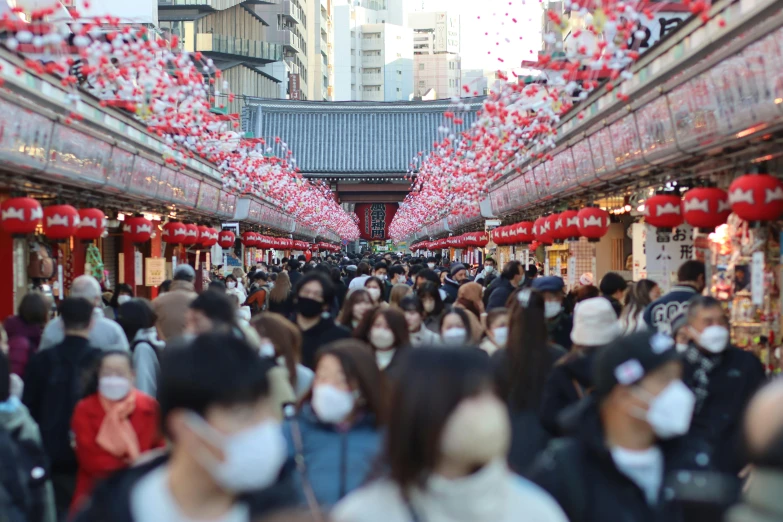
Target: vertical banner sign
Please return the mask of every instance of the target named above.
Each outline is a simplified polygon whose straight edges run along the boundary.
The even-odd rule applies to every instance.
[[[527,271],[529,267],[529,250],[525,248],[522,252],[525,269]]]
[[[211,252],[207,252],[206,255],[205,269],[208,271],[211,270]]]
[[[751,291],[752,303],[757,306],[763,306],[764,302],[764,272],[765,252],[755,252],[752,254],[751,277]]]
[[[140,251],[136,250],[134,258],[134,275],[135,277],[134,286],[144,285],[143,278],[144,274],[143,269],[143,264],[144,260],[143,255]]]
[[[176,269],[177,265],[177,258],[178,257],[174,256],[172,258],[172,271],[173,273]]]
[[[688,225],[683,225],[668,233],[662,233],[650,225],[646,225],[646,240],[645,244],[646,260],[646,277],[658,283],[663,294],[668,292],[676,278],[676,272],[682,263],[693,258],[694,251],[693,236],[693,229]]]
[[[300,77],[298,73],[289,73],[289,99],[294,100],[301,100],[300,81]]]
[[[633,280],[638,281],[646,278],[647,271],[646,254],[646,243],[647,231],[644,223],[632,223],[632,247],[633,269]]]
[[[118,273],[117,275],[118,279],[118,283],[125,283],[125,255],[121,254],[118,257]]]
[[[546,252],[544,263],[544,275],[546,276],[550,276],[550,265],[548,252]]]
[[[388,204],[380,203],[366,204],[356,204],[354,211],[359,219],[360,238],[369,241],[386,240],[388,237],[388,228],[397,210],[397,204]]]
[[[559,253],[556,262],[555,271],[555,275],[559,277],[562,277],[562,261],[560,256]]]
[[[63,266],[60,264],[58,264],[57,277],[58,294],[57,294],[59,299],[63,299],[65,298],[63,286]]]
[[[567,273],[569,289],[571,289],[575,286],[576,280],[576,257],[572,255],[573,256],[569,257],[568,264]]]

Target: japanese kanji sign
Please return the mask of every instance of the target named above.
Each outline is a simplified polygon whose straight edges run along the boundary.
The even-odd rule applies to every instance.
[[[659,231],[650,225],[646,225],[646,233],[645,249],[646,261],[646,277],[655,281],[659,284],[663,293],[667,292],[676,280],[676,274],[680,265],[694,256],[693,231],[689,225],[683,225],[668,233]]]
[[[374,204],[356,204],[355,211],[359,219],[359,226],[361,238],[367,240],[385,240],[388,236],[388,228],[397,210],[397,204],[372,203]]]

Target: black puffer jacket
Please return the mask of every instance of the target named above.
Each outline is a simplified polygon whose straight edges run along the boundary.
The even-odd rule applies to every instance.
[[[591,347],[577,353],[573,353],[563,358],[552,368],[544,388],[540,413],[542,423],[549,433],[555,436],[565,435],[561,422],[561,416],[566,409],[584,397],[590,394],[593,384],[592,372],[594,357],[598,348]]]

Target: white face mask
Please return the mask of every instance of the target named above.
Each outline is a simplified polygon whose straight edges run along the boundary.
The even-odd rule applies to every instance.
[[[435,268],[435,264],[433,263],[428,263],[427,265],[429,269],[433,269]]]
[[[680,380],[673,381],[656,396],[646,400],[650,405],[643,418],[651,427],[658,438],[667,439],[683,435],[689,431],[696,400],[693,392]]]
[[[187,418],[187,423],[193,431],[212,445],[221,450],[225,456],[223,461],[216,459],[210,452],[203,450],[196,453],[195,457],[210,474],[217,484],[229,492],[240,493],[264,489],[274,484],[287,457],[287,445],[279,421],[267,420],[233,435],[225,435],[216,430],[197,414],[191,413]]]
[[[710,352],[715,354],[723,352],[728,345],[730,335],[728,329],[719,325],[713,325],[706,328],[700,333],[693,331],[698,336],[696,341],[699,346]]]
[[[111,401],[118,401],[123,399],[130,393],[132,386],[130,380],[124,377],[116,376],[108,376],[99,378],[99,383],[98,390],[101,396]]]
[[[466,343],[467,339],[467,333],[466,329],[462,328],[453,328],[445,331],[442,335],[444,343],[448,345],[462,345]]]
[[[354,409],[355,403],[355,398],[352,392],[340,390],[330,384],[314,385],[311,404],[316,414],[321,421],[328,424],[336,424],[345,420]]]
[[[265,357],[274,357],[276,352],[273,343],[266,341],[261,343],[259,351],[260,356]]]
[[[544,311],[546,319],[551,319],[557,316],[562,310],[562,304],[558,302],[554,302],[547,301],[545,304],[545,309]]]
[[[230,282],[232,281],[228,282],[227,283],[226,285],[228,289],[234,289],[237,285],[237,283],[235,282]]]
[[[494,267],[492,266],[486,266],[484,270],[485,274],[490,274],[494,271]]]
[[[399,275],[398,277],[397,275],[396,282],[398,284],[404,284],[406,283],[406,279],[404,275]]]
[[[367,288],[367,290],[370,296],[373,300],[373,301],[377,301],[380,299],[381,293],[380,289],[379,289],[372,287],[371,288]]]
[[[423,307],[425,311],[425,312],[429,313],[433,312],[435,307],[435,302],[433,301],[428,301],[430,300],[423,302]]]
[[[127,295],[122,295],[118,296],[117,301],[118,305],[122,305],[128,302],[132,299],[132,297]]]
[[[505,346],[507,342],[509,329],[508,327],[497,327],[492,330],[495,339],[495,343],[500,347]]]
[[[382,281],[385,281],[387,279],[387,275],[383,274],[384,275],[380,275],[376,276]]]
[[[380,350],[385,350],[390,348],[394,345],[395,339],[394,333],[388,329],[378,328],[373,328],[370,330],[369,339],[371,344]]]

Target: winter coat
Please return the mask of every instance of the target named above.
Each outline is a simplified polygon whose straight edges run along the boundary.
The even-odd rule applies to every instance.
[[[298,414],[284,425],[284,434],[288,442],[289,456],[292,460],[298,457],[292,431],[294,423],[298,424],[302,439],[302,453],[306,470],[307,480],[312,487],[319,504],[323,506],[331,506],[363,484],[371,472],[376,459],[381,450],[381,437],[373,415],[364,415],[348,427],[325,424],[318,419],[310,405],[306,403]],[[303,477],[297,475],[297,481],[301,495],[300,504],[306,505],[301,482]]]
[[[708,395],[699,411],[695,412],[687,438],[692,447],[704,452],[708,455],[713,469],[735,475],[746,465],[743,454],[742,429],[745,408],[753,395],[764,382],[766,378],[763,366],[757,357],[750,353],[730,346],[720,356],[720,363],[709,373]],[[696,367],[687,361],[684,361],[683,381],[691,387],[695,386],[694,374]]]
[[[319,323],[307,330],[302,332],[302,338],[301,361],[304,366],[314,370],[315,358],[316,353],[321,347],[338,340],[350,338],[351,334],[348,329],[335,323],[330,317],[322,317]]]
[[[97,348],[109,351],[114,350],[129,350],[129,344],[124,332],[120,325],[114,321],[105,317],[102,309],[96,307],[93,312],[93,323],[88,337],[91,345]],[[57,317],[50,321],[43,330],[39,351],[45,350],[61,343],[65,339],[65,334],[61,317]]]
[[[11,373],[16,374],[23,378],[26,367],[29,360],[38,350],[40,345],[43,328],[38,325],[27,324],[20,316],[10,316],[4,321],[3,325],[8,337],[8,355]]]
[[[546,321],[550,342],[554,343],[568,351],[571,349],[573,343],[570,336],[573,328],[573,320],[572,316],[562,311],[559,315],[552,319]]]
[[[444,306],[444,309],[441,313],[433,315],[428,315],[424,320],[423,325],[428,329],[436,334],[440,335],[440,324],[443,317],[447,312],[447,310]]]
[[[28,522],[31,498],[27,486],[27,475],[22,454],[10,435],[6,430],[0,429],[0,480],[0,522]]]
[[[410,333],[410,342],[413,347],[426,346],[436,346],[441,344],[441,339],[439,335],[422,324],[422,325],[419,331]]]
[[[19,400],[15,398],[0,404],[0,430],[5,430],[18,445],[35,449],[34,453],[41,456],[42,460],[46,460],[39,428],[27,409]],[[28,518],[28,522],[56,522],[57,518],[53,487],[51,481],[47,477],[44,483],[34,488],[27,488],[30,494],[32,503],[35,507],[35,515]],[[3,463],[1,467],[9,465],[9,463],[0,459]]]
[[[652,506],[648,504],[644,491],[617,468],[606,442],[595,402],[590,401],[581,413],[574,436],[553,441],[544,453],[540,455],[529,474],[529,478],[554,496],[569,517],[570,522],[683,522],[682,506],[667,494],[667,485],[672,476],[680,469],[679,454],[660,445],[664,458],[664,470],[658,504]]]
[[[173,281],[169,292],[159,296],[152,301],[152,305],[158,319],[156,324],[160,340],[165,341],[181,336],[184,333],[187,310],[192,302],[198,295],[194,290],[193,284],[183,281]]]
[[[783,470],[767,468],[754,468],[748,489],[744,494],[742,503],[731,508],[724,519],[724,522],[771,522],[783,520],[783,478]]]
[[[487,291],[490,292],[487,305],[487,312],[497,308],[502,308],[506,307],[506,303],[511,294],[515,291],[515,288],[509,280],[501,277],[495,280]]]
[[[685,285],[678,285],[671,288],[669,292],[647,306],[643,315],[645,323],[650,327],[654,329],[663,329],[669,332],[669,326],[672,319],[687,311],[688,301],[693,297],[698,295],[696,291],[693,287]]]
[[[170,455],[164,455],[153,460],[117,473],[98,484],[92,495],[79,513],[70,522],[153,522],[148,520],[135,520],[131,509],[131,497],[134,489],[145,475],[167,464]],[[294,470],[293,466],[287,466],[282,469],[277,482],[268,488],[263,490],[241,495],[236,501],[249,506],[251,520],[262,520],[267,516],[275,512],[292,508],[296,503],[296,493],[293,480]]]
[[[96,483],[117,471],[129,467],[131,463],[124,458],[119,458],[99,446],[96,442],[96,437],[106,414],[97,393],[89,396],[79,402],[75,408],[71,423],[71,427],[75,440],[75,450],[78,462],[78,468],[76,488],[71,508],[78,508],[91,493]],[[135,408],[129,419],[138,438],[140,454],[152,449],[165,447],[160,433],[159,405],[155,399],[135,389]]]
[[[451,304],[455,303],[457,299],[460,286],[456,281],[454,281],[447,277],[444,283],[440,288],[445,292],[447,297],[443,300],[447,304]]]
[[[551,496],[530,482],[512,473],[500,458],[488,464],[472,475],[452,480],[434,475],[429,477],[424,488],[415,488],[409,492],[407,502],[403,497],[397,484],[387,479],[375,481],[358,490],[339,503],[331,513],[334,522],[366,522],[370,521],[403,522],[566,522],[566,517]]]
[[[593,386],[593,364],[598,348],[591,347],[570,355],[556,363],[550,372],[544,388],[540,413],[540,417],[543,425],[551,435],[556,436],[567,435],[563,431],[560,420],[564,411],[590,393]]]
[[[154,398],[157,393],[157,383],[160,370],[159,359],[160,353],[166,345],[157,338],[157,329],[153,328],[139,330],[135,336],[131,345],[131,349],[133,356],[133,365],[136,377],[135,384],[136,389]]]

